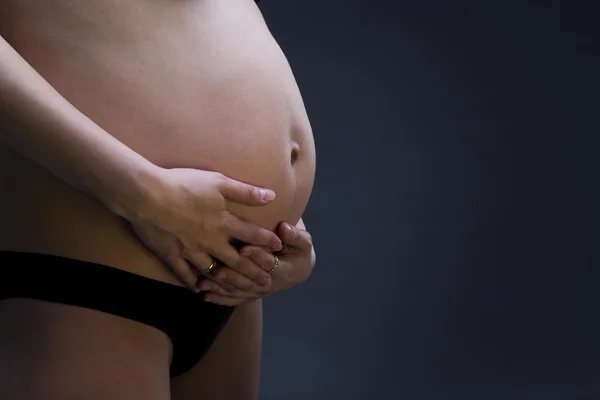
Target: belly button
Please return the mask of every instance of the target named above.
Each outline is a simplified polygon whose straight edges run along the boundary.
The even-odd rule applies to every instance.
[[[300,147],[296,142],[292,143],[291,156],[291,164],[292,166],[296,163],[300,153]]]

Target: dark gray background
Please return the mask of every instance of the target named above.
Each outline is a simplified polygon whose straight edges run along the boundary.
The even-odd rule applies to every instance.
[[[305,219],[316,243],[318,265],[307,284],[267,299],[261,399],[457,399],[465,400],[526,399],[600,399],[600,326],[598,316],[600,277],[598,251],[598,169],[599,100],[597,75],[600,71],[594,2],[560,1],[448,1],[264,0],[261,6],[270,28],[287,55],[294,70],[314,128],[318,157],[316,186]]]

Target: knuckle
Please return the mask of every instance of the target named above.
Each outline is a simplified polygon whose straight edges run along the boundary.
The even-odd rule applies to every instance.
[[[312,244],[313,238],[312,240],[312,235],[308,232],[306,232],[304,233],[305,239],[308,243]]]
[[[222,173],[218,172],[213,172],[213,176],[218,185],[219,185],[222,187],[226,185],[227,185],[228,181],[229,181],[227,177]]]
[[[205,218],[201,218],[196,222],[195,231],[198,232],[204,232],[210,229],[211,227],[210,221],[209,221]]]
[[[232,230],[234,228],[235,224],[233,216],[231,213],[226,211],[222,213],[218,223],[217,224],[221,229],[228,232]]]
[[[254,187],[248,184],[244,184],[246,192],[248,197],[253,200],[257,200],[258,198],[258,196],[255,190],[254,191]]]
[[[241,253],[244,257],[251,258],[254,254],[254,247],[252,246],[247,246],[243,248]]]

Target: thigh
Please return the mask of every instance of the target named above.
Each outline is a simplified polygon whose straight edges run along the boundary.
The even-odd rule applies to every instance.
[[[172,400],[254,400],[258,398],[258,388],[262,332],[262,300],[238,306],[227,324],[215,341],[207,355],[190,371],[183,375],[172,380],[171,385]]]
[[[167,336],[148,326],[116,316],[85,308],[28,299],[0,300],[0,400],[56,400],[75,399],[98,400],[165,400],[169,398],[169,385],[168,368],[170,352],[170,343]]]

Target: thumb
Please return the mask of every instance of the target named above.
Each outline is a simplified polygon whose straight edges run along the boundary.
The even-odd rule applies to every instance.
[[[298,228],[286,222],[282,222],[278,228],[278,235],[281,239],[284,244],[302,249],[308,249],[312,248],[312,239],[310,234],[306,231]]]

